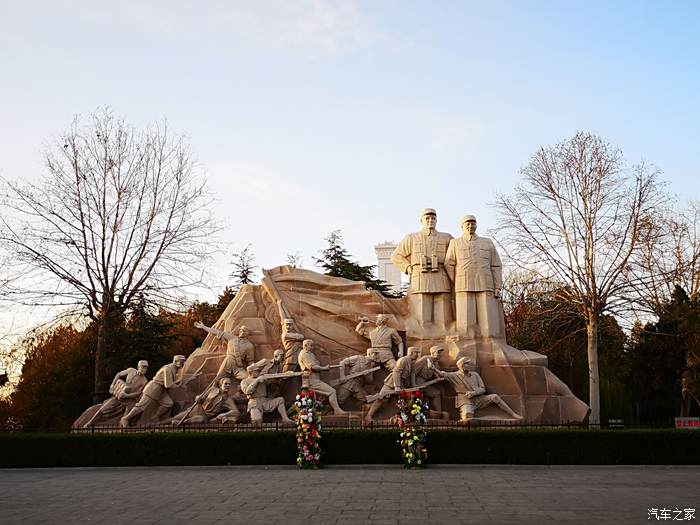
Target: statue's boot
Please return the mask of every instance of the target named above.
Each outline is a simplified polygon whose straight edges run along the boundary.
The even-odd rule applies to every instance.
[[[365,418],[365,424],[368,425],[373,421],[375,415],[383,405],[383,400],[377,399],[371,405]]]
[[[285,423],[294,423],[294,421],[288,417],[284,404],[285,403],[282,403],[278,405],[278,411],[281,417],[282,422]]]
[[[160,424],[160,420],[170,411],[171,407],[169,407],[159,406],[159,407],[153,419],[154,423],[156,424]]]
[[[140,415],[144,411],[140,408],[134,407],[130,412],[121,418],[119,423],[120,427],[124,428],[128,428],[131,424],[132,420]]]
[[[347,412],[341,409],[338,403],[336,394],[334,393],[328,397],[329,404],[330,404],[333,409],[334,413],[334,415],[345,415],[348,413]]]

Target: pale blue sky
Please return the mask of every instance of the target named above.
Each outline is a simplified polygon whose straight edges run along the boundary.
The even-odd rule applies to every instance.
[[[75,113],[87,113],[105,103],[137,126],[166,116],[173,130],[185,131],[218,198],[216,214],[226,223],[221,246],[240,249],[252,241],[259,265],[271,267],[284,262],[286,253],[301,251],[307,266],[331,229],[343,229],[348,249],[365,264],[374,263],[373,244],[419,229],[418,214],[425,205],[438,209],[439,229],[457,234],[460,215],[476,213],[483,231],[494,225],[494,211],[488,207],[496,192],[509,192],[518,181],[518,169],[539,146],[556,143],[581,130],[596,132],[620,147],[631,162],[644,159],[659,166],[672,191],[686,198],[700,198],[700,94],[700,2],[539,2],[259,1],[241,2],[123,1],[117,2],[0,0],[0,175],[35,180],[42,172],[41,145],[67,128]],[[230,267],[219,264],[212,288],[224,286]]]

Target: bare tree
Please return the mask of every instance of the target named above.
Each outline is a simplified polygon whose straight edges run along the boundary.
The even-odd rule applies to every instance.
[[[68,306],[88,316],[98,327],[98,339],[95,357],[95,402],[100,401],[107,392],[106,358],[113,334],[134,302],[142,296],[158,304],[169,304],[181,295],[184,287],[201,283],[201,267],[213,251],[210,237],[218,228],[208,212],[209,200],[190,151],[182,136],[171,136],[164,121],[140,132],[129,126],[108,108],[101,108],[84,122],[77,116],[70,128],[46,154],[46,174],[37,184],[2,180],[2,199],[10,211],[0,226],[0,239],[12,252],[14,265],[20,265],[24,278],[13,286],[12,293],[23,303],[37,305]]]
[[[630,280],[640,283],[636,304],[640,307],[641,313],[649,313],[659,316],[664,306],[670,299],[675,287],[680,286],[694,303],[700,295],[700,201],[691,201],[681,210],[669,209],[643,224],[644,233],[640,249],[632,259],[628,276]]]
[[[553,147],[540,148],[521,171],[525,183],[517,186],[511,196],[498,196],[496,204],[501,214],[497,239],[510,260],[520,268],[532,270],[544,280],[562,283],[560,294],[573,305],[586,322],[591,414],[589,421],[594,425],[600,423],[600,408],[598,354],[598,332],[600,317],[607,312],[614,313],[629,302],[629,292],[637,283],[625,277],[629,263],[640,246],[641,224],[652,219],[664,198],[657,181],[657,172],[644,165],[626,168],[620,151],[596,135],[580,132],[572,138]]]
[[[254,265],[255,257],[252,250],[252,244],[249,243],[241,252],[234,252],[231,263],[235,270],[229,275],[234,279],[233,288],[234,290],[238,291],[243,284],[252,284],[255,280],[257,266]]]

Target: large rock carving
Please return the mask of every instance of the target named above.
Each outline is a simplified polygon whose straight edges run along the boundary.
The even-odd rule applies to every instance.
[[[356,331],[357,322],[365,317],[387,316],[387,325],[397,330],[409,346],[418,347],[424,355],[436,344],[445,348],[441,361],[444,370],[454,369],[457,360],[465,356],[476,364],[489,393],[496,394],[529,423],[552,424],[584,421],[588,413],[588,406],[573,395],[567,386],[546,368],[546,357],[534,352],[518,350],[506,344],[505,339],[468,337],[454,332],[440,338],[423,336],[406,328],[409,321],[408,300],[387,298],[374,291],[366,289],[363,283],[324,275],[305,269],[282,266],[264,272],[261,285],[244,285],[216,323],[214,328],[236,334],[242,325],[248,328],[250,341],[255,345],[255,359],[271,358],[282,343],[283,319],[294,319],[295,330],[314,340],[314,353],[322,365],[337,363],[347,357],[366,354],[370,342]],[[227,341],[209,333],[201,346],[187,358],[181,373],[181,386],[168,391],[175,404],[174,414],[192,404],[195,397],[211,385],[226,357]],[[441,384],[442,391],[442,409],[448,411],[452,421],[461,417],[455,406],[455,391]],[[289,406],[292,402],[301,383],[298,377],[281,383],[282,394]],[[388,372],[384,369],[374,372],[371,384],[364,386],[368,394],[380,391]],[[487,420],[505,419],[503,412],[495,405],[480,410],[476,419]],[[368,406],[358,400],[350,398],[345,409],[367,412]],[[324,373],[324,382],[333,384],[340,373],[336,369]],[[75,422],[76,429],[86,423],[95,409],[89,409]],[[388,404],[378,416],[388,418],[394,411]],[[110,425],[118,421],[105,420],[103,424]]]
[[[500,296],[501,261],[491,240],[476,235],[476,217],[467,214],[462,220],[463,237],[456,239],[435,230],[436,211],[428,207],[422,214],[423,231],[406,236],[391,258],[410,277],[411,285],[407,298],[392,299],[366,289],[365,284],[288,266],[265,270],[261,285],[244,285],[212,328],[196,323],[208,333],[201,347],[190,355],[175,380],[180,363],[164,366],[144,390],[141,400],[122,420],[122,424],[159,424],[188,407],[222,377],[230,378],[239,396],[242,412],[251,412],[249,419],[258,424],[264,416],[286,421],[285,405],[290,406],[301,385],[314,387],[327,399],[335,414],[326,418],[328,424],[388,418],[395,412],[392,404],[385,401],[399,388],[418,387],[430,398],[437,418],[466,421],[522,420],[536,424],[583,423],[588,416],[588,406],[572,394],[568,387],[548,370],[546,356],[507,345]],[[96,406],[89,409],[73,424],[76,429],[95,421]],[[109,414],[100,414],[103,426],[116,423]],[[282,397],[268,399],[267,385]],[[250,401],[261,401],[262,410],[251,410]],[[352,365],[350,378],[345,377],[345,365]],[[452,315],[453,299],[456,303],[456,320]],[[377,328],[369,326],[369,316],[375,320]]]

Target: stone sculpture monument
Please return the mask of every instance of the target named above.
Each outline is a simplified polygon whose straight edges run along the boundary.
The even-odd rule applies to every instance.
[[[381,314],[376,318],[376,328],[369,328],[369,319],[363,316],[355,329],[357,333],[371,340],[371,347],[369,350],[374,361],[385,367],[388,371],[392,370],[395,364],[394,355],[391,348],[395,345],[398,349],[397,355],[399,358],[403,356],[403,341],[397,331],[397,330],[388,326],[388,316]]]
[[[147,382],[145,375],[148,369],[148,362],[145,360],[140,360],[137,364],[137,368],[128,368],[118,373],[113,380],[109,389],[109,393],[113,396],[100,405],[97,405],[97,409],[84,426],[84,428],[88,428],[101,421],[107,420],[118,416],[122,416],[129,412],[133,406],[140,397]]]
[[[298,357],[301,350],[303,340],[305,339],[304,335],[295,331],[294,320],[288,318],[283,320],[282,341],[285,351],[284,371],[293,371],[298,369]]]
[[[231,383],[231,379],[226,376],[218,380],[218,385],[213,385],[203,393],[195,397],[193,406],[189,409],[181,412],[165,423],[178,425],[185,424],[204,424],[214,421],[225,423],[231,422],[235,423],[240,417],[240,412],[234,401],[230,395]]]
[[[194,326],[227,341],[227,347],[226,356],[219,369],[216,376],[217,380],[223,377],[235,378],[239,381],[247,377],[246,371],[246,367],[255,360],[255,355],[254,346],[249,340],[249,329],[245,326],[240,326],[238,332],[238,336],[224,330],[208,327],[200,322],[196,322]]]
[[[369,424],[377,413],[387,402],[392,395],[396,395],[400,393],[402,389],[408,389],[416,387],[416,382],[414,364],[420,355],[420,348],[416,347],[409,347],[406,356],[400,357],[393,369],[385,379],[381,389],[373,400],[365,418],[365,422]]]
[[[314,342],[310,338],[303,341],[302,349],[298,357],[298,361],[302,374],[303,382],[303,386],[307,388],[312,389],[319,395],[326,397],[333,410],[335,415],[341,415],[346,413],[339,406],[335,389],[320,379],[321,372],[330,370],[330,365],[321,365],[318,360],[314,352]]]
[[[281,419],[284,423],[292,423],[292,420],[288,418],[285,406],[285,400],[281,396],[272,398],[268,397],[267,387],[267,383],[269,379],[269,375],[260,375],[260,372],[265,369],[268,363],[266,359],[263,359],[248,366],[247,369],[248,376],[241,383],[241,390],[247,396],[248,400],[247,410],[250,414],[251,422],[255,425],[262,423],[264,414],[270,412],[277,411]]]
[[[338,403],[342,405],[351,398],[364,402],[367,396],[365,388],[365,384],[371,384],[373,380],[373,373],[377,371],[381,368],[375,360],[376,353],[370,347],[365,355],[354,355],[341,360],[339,364],[340,376],[336,381],[330,384],[336,388]],[[346,367],[348,367],[348,372],[346,375]]]
[[[452,319],[452,309],[450,293],[451,287],[444,265],[446,252],[453,235],[437,231],[437,212],[432,208],[425,208],[421,215],[422,231],[407,235],[398,245],[391,257],[392,262],[409,276],[408,302],[412,319],[423,332],[443,333]]]
[[[481,424],[490,421],[525,421],[539,425],[586,421],[589,407],[573,395],[567,386],[548,370],[546,357],[535,352],[513,348],[506,342],[500,293],[501,281],[500,258],[491,240],[476,235],[476,217],[467,214],[461,221],[462,237],[436,231],[436,210],[426,207],[421,216],[423,231],[407,235],[395,249],[392,260],[411,280],[408,296],[389,299],[357,282],[286,265],[264,271],[260,285],[244,285],[212,328],[196,323],[208,333],[201,346],[188,357],[178,356],[146,385],[137,404],[120,419],[125,427],[164,423],[172,414],[198,408],[196,401],[222,395],[222,383],[210,390],[220,378],[232,378],[228,399],[242,412],[248,410],[255,425],[265,421],[286,421],[286,408],[291,406],[302,382],[328,401],[330,414],[323,416],[326,424],[387,420],[395,413],[394,405],[386,400],[402,388],[421,389],[433,408],[437,422],[447,418]],[[99,414],[100,405],[89,408],[73,425],[77,429],[89,424],[109,426],[119,421],[120,412],[110,418]],[[209,425],[222,423],[208,413]],[[376,328],[369,325],[369,319],[376,319]],[[237,424],[244,424],[248,419],[244,415]]]
[[[120,426],[127,427],[131,425],[133,421],[142,416],[146,422],[157,422],[170,412],[174,405],[174,402],[170,395],[170,391],[180,385],[178,375],[186,360],[185,355],[175,355],[172,363],[164,366],[158,371],[151,381],[146,384],[139,400],[133,408],[120,419]]]
[[[438,375],[433,365],[439,366],[439,364],[443,359],[445,348],[441,345],[433,345],[429,351],[429,355],[420,357],[416,362],[414,366],[414,370],[416,381],[416,386],[422,386],[435,379]],[[439,385],[430,385],[423,388],[423,395],[429,403],[430,408],[439,413],[442,412],[442,390]]]
[[[505,338],[505,328],[500,299],[502,284],[502,267],[500,258],[492,241],[476,235],[477,222],[473,215],[465,215],[461,221],[463,236],[450,241],[445,259],[447,273],[454,285],[455,297],[456,332],[469,338]]]
[[[446,379],[453,385],[457,395],[455,399],[455,406],[460,412],[460,421],[467,422],[475,417],[476,410],[486,408],[491,405],[496,405],[513,419],[518,420],[524,419],[512,410],[501,398],[498,394],[486,394],[486,388],[481,377],[475,370],[474,364],[468,357],[462,357],[457,362],[458,372],[444,372],[436,368],[436,374]]]

